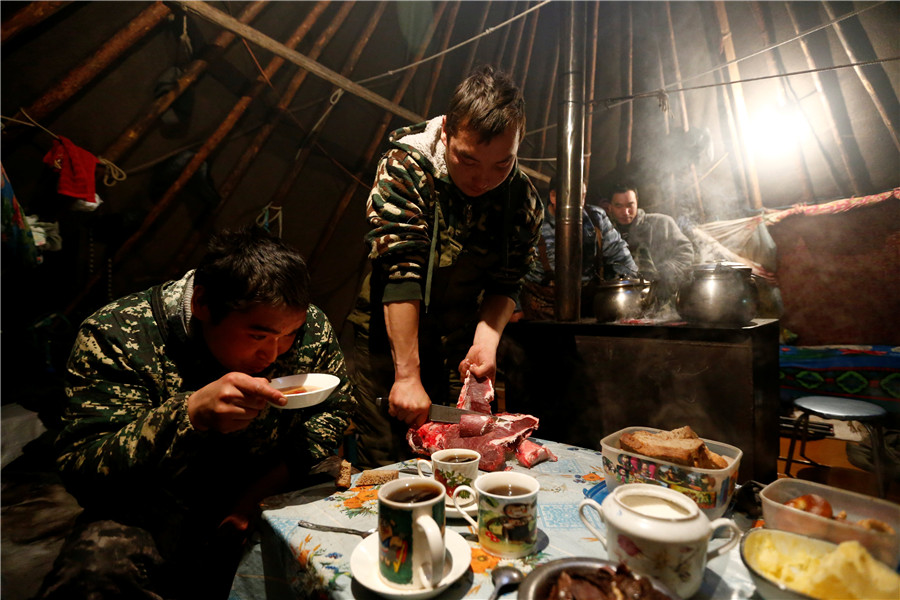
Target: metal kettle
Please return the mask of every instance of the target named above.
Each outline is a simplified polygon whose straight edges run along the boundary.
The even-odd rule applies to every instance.
[[[741,263],[735,262],[718,261],[694,266],[691,278],[680,286],[676,300],[676,308],[680,316],[687,321],[705,324],[740,326],[748,323],[756,316],[759,304],[759,294],[751,275],[751,268]]]
[[[618,278],[601,282],[595,286],[593,301],[594,314],[598,322],[610,322],[625,319],[638,318],[643,315],[650,297],[651,282],[641,277],[626,277],[620,275]]]

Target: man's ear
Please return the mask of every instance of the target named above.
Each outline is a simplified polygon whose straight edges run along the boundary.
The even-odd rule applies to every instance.
[[[446,120],[447,118],[445,114],[442,118],[441,129],[441,134],[440,138],[445,147],[448,147],[448,138],[446,130]]]
[[[205,300],[206,290],[202,285],[195,285],[193,291],[191,301],[191,307],[192,315],[202,322],[206,322],[211,321],[211,315],[209,307]]]

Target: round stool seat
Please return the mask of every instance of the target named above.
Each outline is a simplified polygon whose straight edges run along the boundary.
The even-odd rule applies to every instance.
[[[886,416],[886,409],[869,402],[836,397],[820,396],[807,396],[794,399],[794,407],[823,418],[845,421],[850,420],[866,422],[878,419]]]

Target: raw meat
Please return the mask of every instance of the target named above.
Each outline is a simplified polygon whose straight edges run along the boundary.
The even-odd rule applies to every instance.
[[[462,425],[427,422],[417,429],[410,429],[407,438],[411,448],[419,454],[428,455],[438,450],[449,448],[466,448],[478,451],[482,456],[479,468],[486,471],[494,471],[502,468],[505,462],[507,452],[511,452],[519,442],[529,436],[538,426],[540,420],[530,415],[504,413],[497,416],[490,431],[482,435],[464,437],[461,432]]]
[[[515,454],[519,463],[528,468],[530,468],[539,463],[548,460],[555,462],[559,459],[546,447],[527,439],[522,439],[515,448]]]
[[[457,403],[457,408],[479,412],[487,414],[491,414],[491,403],[494,399],[494,392],[493,385],[489,377],[478,381],[470,370],[467,375]]]
[[[460,416],[460,420],[459,424],[461,437],[473,437],[485,435],[495,428],[495,420],[492,416],[486,415],[465,414]]]

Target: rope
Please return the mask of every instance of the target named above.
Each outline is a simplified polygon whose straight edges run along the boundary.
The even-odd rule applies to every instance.
[[[435,54],[400,68],[391,70],[379,75],[374,76],[355,82],[358,84],[368,83],[375,80],[394,75],[403,71],[413,68],[442,56],[492,33],[497,30],[506,26],[524,17],[528,14],[542,7],[553,0],[543,0],[542,2],[505,21],[487,29],[482,33]]]
[[[117,183],[125,180],[127,176],[126,172],[111,161],[102,157],[98,157],[98,162],[104,165],[105,172],[103,182],[108,187],[112,187]]]
[[[273,206],[270,202],[261,211],[256,220],[256,224],[269,231],[272,223],[277,224],[277,234],[280,239],[282,236],[282,221],[283,207],[279,206]]]

